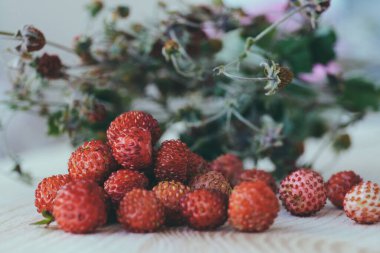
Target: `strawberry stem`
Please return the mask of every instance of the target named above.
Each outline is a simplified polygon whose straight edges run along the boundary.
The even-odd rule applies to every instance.
[[[50,212],[46,211],[42,211],[42,217],[43,215],[44,219],[38,221],[30,224],[31,225],[45,225],[47,226],[54,221],[54,217],[53,216]]]

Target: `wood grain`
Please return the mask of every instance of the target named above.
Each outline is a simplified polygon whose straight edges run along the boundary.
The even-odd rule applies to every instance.
[[[288,252],[341,252],[348,253],[352,252],[369,253],[380,252],[380,224],[372,225],[357,225],[347,218],[342,211],[336,209],[329,205],[316,215],[308,218],[300,218],[289,215],[285,210],[281,211],[273,226],[267,231],[263,233],[242,233],[234,231],[227,225],[216,231],[206,232],[193,231],[186,228],[170,229],[165,229],[158,233],[144,234],[135,234],[126,232],[118,225],[108,226],[90,235],[74,235],[62,232],[54,224],[48,228],[32,226],[28,224],[39,219],[39,215],[35,211],[33,203],[33,189],[26,187],[14,187],[17,194],[6,189],[15,182],[0,178],[0,191],[4,194],[0,201],[0,252],[45,252],[51,249],[53,253],[68,252],[94,253],[101,252],[139,252],[143,253],[158,252],[216,252],[220,253],[229,252],[267,252],[271,253]]]

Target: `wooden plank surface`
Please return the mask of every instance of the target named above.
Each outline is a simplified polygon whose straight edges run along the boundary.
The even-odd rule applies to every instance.
[[[45,252],[50,248],[54,253],[67,252],[95,253],[100,252],[139,252],[143,253],[156,252],[216,252],[220,253],[227,252],[293,252],[342,252],[346,253],[353,252],[380,252],[380,224],[372,225],[359,225],[354,223],[345,216],[343,212],[328,205],[314,217],[302,218],[291,216],[282,208],[280,213],[273,226],[267,231],[263,233],[244,233],[236,232],[226,225],[218,230],[209,232],[199,232],[190,230],[186,228],[170,229],[163,229],[160,233],[140,234],[127,233],[118,225],[109,226],[89,235],[74,235],[63,232],[57,229],[56,225],[52,225],[48,228],[32,226],[28,224],[39,219],[39,215],[35,211],[33,203],[33,189],[0,176],[0,191],[3,195],[0,202],[0,252]],[[11,190],[17,188],[17,194]]]

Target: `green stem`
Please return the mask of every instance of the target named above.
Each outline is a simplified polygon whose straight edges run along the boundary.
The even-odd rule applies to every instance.
[[[291,11],[286,15],[282,18],[269,26],[256,36],[254,37],[248,37],[246,41],[245,51],[248,51],[254,44],[265,36],[277,27],[283,23],[295,14],[309,7],[315,6],[312,4],[306,4],[304,5],[299,7]]]
[[[231,111],[234,116],[248,127],[254,131],[257,132],[261,131],[260,130],[257,126],[254,125],[242,116],[239,112],[234,109],[231,110],[233,111]]]
[[[240,76],[223,71],[222,74],[232,79],[246,81],[266,81],[275,80],[274,78],[262,77],[250,77]]]

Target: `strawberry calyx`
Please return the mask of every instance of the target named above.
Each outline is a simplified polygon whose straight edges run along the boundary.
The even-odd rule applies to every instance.
[[[55,220],[53,216],[50,212],[43,210],[45,211],[41,211],[43,212],[41,213],[44,218],[44,219],[38,221],[30,224],[31,225],[44,225],[49,226],[51,222],[52,223]]]

